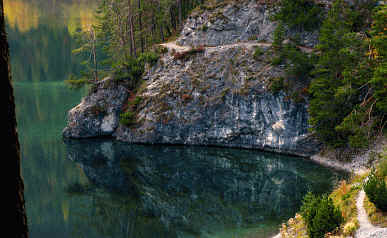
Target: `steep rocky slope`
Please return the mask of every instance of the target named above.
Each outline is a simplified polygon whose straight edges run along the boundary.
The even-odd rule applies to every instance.
[[[180,36],[176,42],[180,47],[173,43],[164,45],[169,49],[153,67],[149,67],[144,76],[144,82],[138,95],[135,123],[128,127],[118,123],[119,112],[126,107],[126,101],[129,96],[127,91],[117,83],[108,83],[109,79],[83,100],[81,104],[69,112],[69,122],[63,133],[65,137],[77,138],[94,137],[105,135],[111,135],[120,140],[133,143],[210,145],[259,149],[303,156],[309,156],[319,151],[319,143],[308,135],[308,122],[307,103],[296,103],[282,92],[272,93],[268,88],[272,79],[280,77],[284,74],[283,66],[271,66],[272,54],[270,48],[275,24],[269,20],[269,7],[256,1],[237,1],[229,4],[223,3],[213,8],[194,12],[185,25]],[[306,45],[315,45],[315,33],[306,33],[301,37]],[[258,46],[261,55],[254,54]]]

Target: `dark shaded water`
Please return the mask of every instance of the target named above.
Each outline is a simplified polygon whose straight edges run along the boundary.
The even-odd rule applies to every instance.
[[[338,178],[342,175],[302,159],[248,150],[197,147],[128,145],[106,140],[63,141],[61,131],[65,125],[66,112],[78,103],[85,91],[73,91],[68,89],[61,80],[65,79],[69,73],[76,71],[78,62],[70,53],[73,40],[69,32],[67,22],[48,24],[48,17],[31,26],[9,24],[11,52],[19,131],[22,153],[22,168],[26,188],[25,195],[31,237],[257,237],[268,237],[277,231],[280,223],[298,210],[303,195],[309,190],[320,193],[329,191]],[[35,1],[10,0],[14,3],[24,4]],[[40,10],[40,15],[44,15],[44,10]]]

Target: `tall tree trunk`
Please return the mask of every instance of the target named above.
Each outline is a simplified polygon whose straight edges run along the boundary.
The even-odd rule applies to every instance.
[[[160,33],[161,41],[164,42],[165,40],[163,28],[163,26],[164,25],[160,24]]]
[[[132,13],[131,0],[128,0],[128,24],[130,32],[130,40],[131,52],[131,56],[133,56],[133,54],[136,58],[136,51],[134,35],[133,15]]]
[[[159,21],[160,35],[161,41],[164,42],[165,40],[163,27],[163,23],[164,19],[160,19]],[[159,9],[161,9],[161,5],[160,1],[158,1],[158,5]]]
[[[138,21],[139,27],[140,39],[141,49],[141,53],[145,52],[144,51],[145,46],[144,43],[143,31],[142,20],[142,13],[141,4],[141,0],[138,0],[138,8],[139,12]]]
[[[98,72],[97,55],[97,50],[96,46],[97,42],[96,33],[93,27],[92,26],[90,30],[92,45],[92,52],[94,68],[94,80],[97,81],[98,81]]]
[[[173,5],[169,8],[170,20],[171,24],[174,30],[178,29],[177,28],[176,19],[175,13],[175,10],[173,6]]]
[[[179,30],[182,25],[182,0],[175,0],[177,1],[178,15],[178,29],[179,27]]]
[[[24,238],[28,237],[28,233],[27,220],[25,211],[24,190],[24,184],[21,175],[21,167],[20,148],[16,126],[15,104],[14,101],[13,88],[11,82],[11,78],[9,62],[9,50],[5,28],[4,15],[3,0],[0,0],[0,66],[0,73],[2,84],[2,89],[6,96],[6,104],[5,102],[7,116],[5,121],[6,127],[6,132],[4,132],[3,137],[6,138],[5,143],[6,143],[5,147],[7,152],[5,153],[7,158],[11,160],[16,160],[17,167],[16,180],[16,227],[15,232],[17,238]]]
[[[156,23],[155,14],[152,10],[152,15],[151,20],[152,18],[151,25],[151,45],[156,41],[155,37],[156,33],[155,34],[156,30]]]

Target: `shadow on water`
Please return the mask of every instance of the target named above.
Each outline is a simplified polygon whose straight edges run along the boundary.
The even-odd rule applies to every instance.
[[[109,226],[115,237],[127,234],[131,237],[247,237],[254,233],[254,237],[267,237],[273,234],[283,220],[293,215],[299,208],[302,198],[307,191],[321,193],[329,191],[334,183],[344,175],[317,165],[309,161],[293,157],[247,150],[195,147],[130,145],[108,140],[66,140],[67,157],[82,168],[91,184],[72,184],[67,187],[68,194],[75,196],[89,196],[96,200],[94,209],[102,212],[90,218],[95,222],[94,227],[98,228]]]

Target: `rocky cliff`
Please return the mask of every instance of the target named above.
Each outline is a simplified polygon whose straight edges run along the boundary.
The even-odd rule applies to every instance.
[[[127,107],[128,93],[124,86],[112,79],[108,79],[102,83],[76,107],[69,112],[69,122],[63,133],[65,137],[77,138],[96,137],[109,134],[119,140],[131,143],[209,145],[258,149],[302,156],[309,156],[319,151],[319,143],[308,135],[308,120],[307,103],[295,103],[284,92],[273,93],[268,89],[272,79],[283,76],[284,72],[283,66],[271,66],[272,53],[271,46],[275,24],[269,20],[270,8],[256,1],[235,1],[237,2],[220,4],[213,8],[194,12],[187,21],[178,40],[164,45],[169,51],[161,56],[156,65],[148,68],[143,77],[144,82],[137,95],[135,110],[135,122],[128,126],[118,123],[120,112]],[[304,45],[315,45],[316,37],[314,33],[301,33]]]

